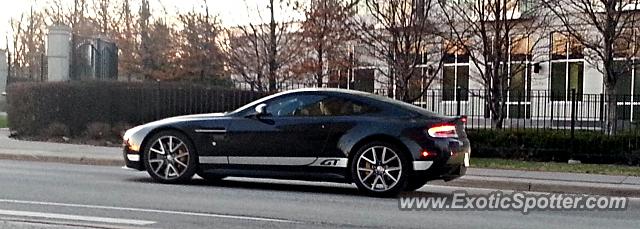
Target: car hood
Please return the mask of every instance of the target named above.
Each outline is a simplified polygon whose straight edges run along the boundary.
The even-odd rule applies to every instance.
[[[201,114],[180,116],[172,117],[163,119],[145,124],[137,126],[126,131],[123,137],[126,140],[133,140],[139,143],[150,131],[158,127],[168,125],[175,123],[186,121],[209,120],[224,117],[228,113],[210,113],[206,114]]]
[[[192,120],[211,119],[211,118],[222,117],[226,115],[228,113],[209,113],[207,114],[202,114],[188,115],[172,117],[160,120],[158,122],[164,121],[165,122],[177,121]]]

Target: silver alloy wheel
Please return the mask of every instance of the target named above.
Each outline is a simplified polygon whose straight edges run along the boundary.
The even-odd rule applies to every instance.
[[[154,174],[161,178],[168,180],[174,179],[184,174],[187,170],[189,165],[190,153],[188,148],[184,141],[174,136],[163,136],[158,138],[149,149],[148,155],[148,162],[151,169]]]
[[[372,191],[379,192],[383,192],[391,189],[397,185],[402,175],[402,163],[397,153],[388,147],[382,146],[374,146],[365,150],[358,159],[357,164],[357,174],[360,181],[365,187]]]

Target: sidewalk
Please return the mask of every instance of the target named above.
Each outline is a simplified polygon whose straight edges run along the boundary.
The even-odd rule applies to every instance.
[[[434,181],[433,184],[452,186],[515,190],[524,191],[557,192],[640,197],[640,177],[585,174],[550,172],[469,168],[466,175],[459,179],[449,182]],[[9,133],[8,129],[0,129],[0,159],[20,160],[67,163],[77,164],[121,166],[124,164],[121,149],[117,147],[103,147],[55,143],[20,141],[8,137]]]
[[[102,147],[82,145],[77,145],[57,143],[38,142],[20,141],[9,138],[9,130],[3,127],[0,131],[0,159],[26,160],[33,161],[56,162],[79,164],[102,165],[123,165],[122,152],[121,148],[107,147]]]
[[[583,194],[640,197],[640,177],[630,176],[620,176],[572,173],[548,172],[527,171],[515,170],[487,169],[469,168],[467,174],[460,179],[445,183],[442,185],[497,189],[505,189],[521,191],[555,192],[566,193],[579,193]]]

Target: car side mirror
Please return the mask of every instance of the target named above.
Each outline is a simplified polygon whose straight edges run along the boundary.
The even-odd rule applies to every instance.
[[[267,115],[267,105],[265,104],[260,104],[255,107],[255,113],[256,111],[255,115],[257,116],[260,116]]]

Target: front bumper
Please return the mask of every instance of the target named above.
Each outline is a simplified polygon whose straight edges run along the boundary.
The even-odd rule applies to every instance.
[[[141,155],[139,152],[130,150],[128,146],[126,145],[125,144],[123,151],[123,155],[125,162],[125,166],[129,168],[134,169],[141,171],[145,169],[143,164]]]

